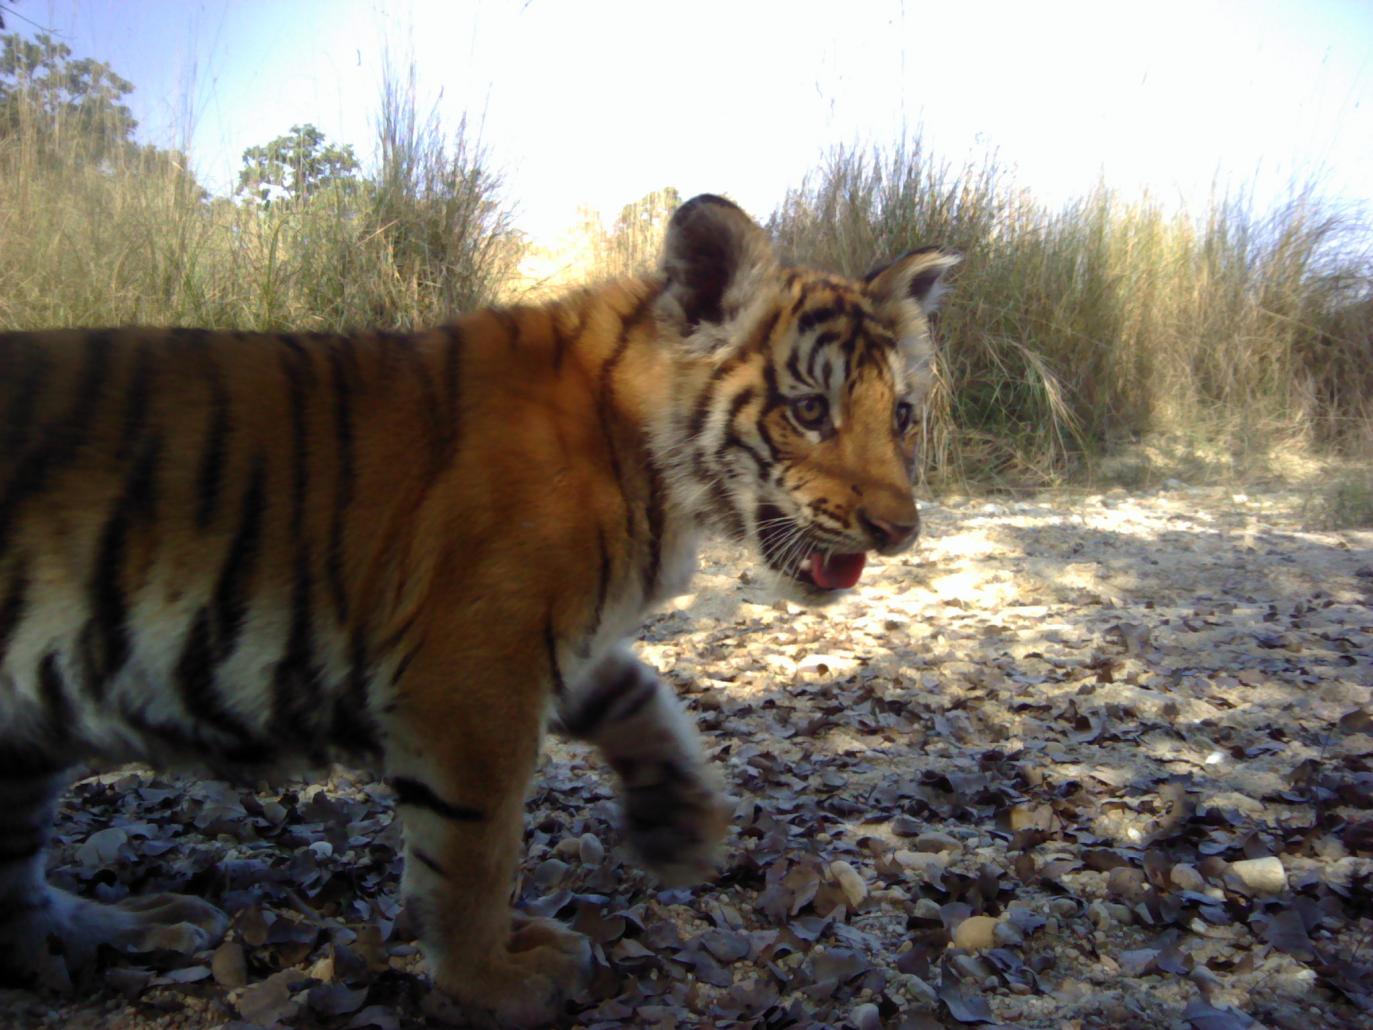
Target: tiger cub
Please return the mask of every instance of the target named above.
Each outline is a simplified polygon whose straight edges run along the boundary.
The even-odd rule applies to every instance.
[[[225,931],[226,916],[203,900],[167,894],[107,906],[48,886],[43,856],[58,796],[75,764],[136,761],[251,773],[350,759],[382,763],[406,829],[403,886],[435,984],[454,998],[512,1024],[548,1019],[584,981],[591,963],[587,942],[553,920],[522,917],[508,905],[528,786],[547,719],[598,747],[621,782],[628,837],[649,866],[674,884],[708,876],[729,815],[689,721],[671,691],[626,645],[648,609],[686,588],[698,536],[707,528],[749,542],[779,581],[816,603],[857,583],[868,551],[901,552],[918,534],[912,482],[918,428],[933,357],[926,316],[955,257],[933,248],[912,252],[858,282],[780,265],[764,232],[730,201],[703,194],[675,212],[656,275],[581,290],[549,305],[488,309],[429,332],[339,335],[131,329],[0,334],[0,969],[24,972],[51,946],[74,969],[90,961],[100,943],[141,951],[172,931],[208,947]]]

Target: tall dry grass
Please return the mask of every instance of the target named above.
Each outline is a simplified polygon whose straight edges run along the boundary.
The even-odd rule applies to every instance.
[[[768,224],[781,247],[795,259],[859,275],[876,261],[918,244],[941,243],[966,256],[937,325],[942,345],[939,382],[928,426],[928,450],[934,474],[963,481],[1042,484],[1094,473],[1119,447],[1157,434],[1190,439],[1252,472],[1280,448],[1352,449],[1366,439],[1373,414],[1373,258],[1368,225],[1301,190],[1273,210],[1261,211],[1242,198],[1216,197],[1202,214],[1175,213],[1148,199],[1126,200],[1104,187],[1056,211],[1021,191],[994,161],[956,166],[934,159],[918,140],[888,152],[837,151],[785,199]]]
[[[83,145],[82,134],[35,117],[18,120],[18,130],[0,139],[0,329],[80,325],[149,324],[328,330],[364,326],[407,327],[436,323],[492,301],[517,264],[523,246],[485,152],[465,122],[449,130],[435,117],[419,113],[413,82],[388,73],[382,87],[378,133],[379,163],[375,174],[265,205],[248,198],[209,197],[196,183],[181,154],[128,146],[96,155]]]
[[[1373,434],[1373,266],[1368,225],[1300,190],[1272,211],[1219,195],[1203,212],[1176,213],[1146,199],[1126,200],[1104,187],[1057,210],[1038,203],[993,161],[955,165],[932,156],[917,138],[896,149],[873,153],[838,149],[789,193],[767,222],[782,251],[793,259],[855,275],[915,245],[938,242],[965,255],[937,328],[942,343],[938,382],[926,423],[929,473],[940,482],[1039,485],[1099,475],[1122,450],[1141,440],[1168,436],[1252,472],[1282,448],[1365,455]],[[524,248],[487,155],[466,122],[450,130],[418,107],[413,76],[386,72],[380,99],[375,172],[272,204],[207,196],[177,152],[109,145],[128,125],[55,124],[37,101],[0,131],[0,328],[143,323],[221,327],[323,329],[430,325],[498,298],[511,282]],[[589,233],[592,275],[632,274],[652,266],[677,194],[667,189],[625,206],[608,228],[597,220]]]

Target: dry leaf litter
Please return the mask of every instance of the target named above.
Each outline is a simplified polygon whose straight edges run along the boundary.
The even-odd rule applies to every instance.
[[[1176,488],[1154,494],[928,503],[919,551],[871,566],[855,594],[822,611],[771,600],[748,557],[726,546],[707,550],[696,590],[646,625],[639,649],[684,696],[739,805],[714,884],[664,891],[624,851],[611,780],[591,751],[554,740],[531,797],[517,905],[566,920],[593,939],[597,974],[560,1025],[584,1027],[1187,1027],[1210,1030],[1373,1026],[1373,533],[1306,533],[1295,495]],[[398,892],[400,838],[389,791],[367,773],[337,771],[324,781],[247,786],[126,769],[82,780],[64,803],[49,864],[55,883],[110,901],[135,892],[176,889],[207,897],[233,915],[227,939],[210,953],[186,954],[171,933],[163,950],[109,963],[88,982],[71,985],[56,965],[44,990],[0,992],[0,1026],[69,1028],[312,1027],[358,1030],[463,1024],[464,1014],[430,990]]]

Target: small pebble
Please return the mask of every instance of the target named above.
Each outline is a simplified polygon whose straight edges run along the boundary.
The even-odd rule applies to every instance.
[[[1126,866],[1120,866],[1110,870],[1107,879],[1107,889],[1110,894],[1130,898],[1134,898],[1143,893],[1147,880],[1142,870]]]
[[[1055,898],[1050,903],[1050,910],[1056,915],[1062,918],[1067,919],[1076,916],[1079,910],[1077,902],[1069,898]]]
[[[1173,884],[1180,890],[1195,891],[1202,891],[1205,887],[1205,880],[1194,866],[1180,862],[1170,870],[1170,878]]]
[[[877,1005],[870,1003],[864,1003],[855,1006],[850,1014],[848,1022],[859,1030],[881,1030],[882,1024],[880,1013]]]
[[[830,864],[829,869],[830,874],[842,890],[848,903],[850,910],[856,910],[867,897],[868,891],[866,884],[856,869],[848,861],[836,860]]]
[[[1114,922],[1124,926],[1132,925],[1135,921],[1134,911],[1128,906],[1114,902],[1104,902],[1104,908]]]
[[[939,922],[943,916],[940,905],[932,899],[922,897],[916,903],[913,910],[914,917],[925,921]]]
[[[1246,885],[1256,892],[1268,894],[1279,894],[1287,887],[1285,870],[1277,857],[1270,856],[1262,858],[1242,860],[1230,864],[1230,868]]]
[[[897,852],[894,856],[899,864],[905,869],[910,877],[919,880],[931,880],[941,875],[947,863],[946,853],[931,853],[903,850]]]
[[[211,963],[212,972],[216,982],[223,987],[232,988],[244,986],[247,982],[245,953],[241,943],[230,941],[222,944],[215,950]]]
[[[915,846],[918,851],[925,852],[952,852],[960,850],[961,846],[957,839],[947,834],[935,831],[930,831],[921,834],[915,838]]]
[[[1093,901],[1088,907],[1087,914],[1094,925],[1103,930],[1108,929],[1114,922],[1112,915],[1104,904],[1100,901]]]
[[[579,857],[582,863],[589,866],[599,866],[604,858],[605,852],[603,845],[594,834],[589,832],[582,834],[578,842]]]
[[[996,928],[999,921],[993,916],[978,915],[969,917],[958,924],[953,933],[953,943],[955,947],[977,951],[984,950],[994,946]]]

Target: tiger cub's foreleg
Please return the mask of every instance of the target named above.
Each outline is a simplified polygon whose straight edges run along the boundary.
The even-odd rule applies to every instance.
[[[717,773],[706,764],[696,730],[672,689],[626,647],[615,649],[571,689],[558,714],[563,727],[571,736],[594,743],[621,779],[628,837],[643,860],[663,881],[673,886],[697,883],[712,876],[717,847],[728,826],[732,806],[723,794]]]
[[[21,771],[12,766],[0,771],[0,979],[19,983],[36,982],[60,988],[68,976],[76,979],[91,966],[101,944],[129,953],[168,948],[188,953],[208,948],[221,938],[228,924],[224,914],[209,903],[189,896],[166,894],[133,897],[117,904],[105,904],[75,896],[47,884],[44,859],[57,800],[68,778],[53,769]]]
[[[386,764],[406,833],[402,888],[436,986],[455,999],[493,1014],[501,1026],[546,1024],[585,983],[592,966],[588,940],[553,920],[517,918],[509,902],[521,844],[526,793],[536,760],[543,708],[542,669],[519,676],[518,663],[467,669],[421,654],[405,670],[388,733]]]

